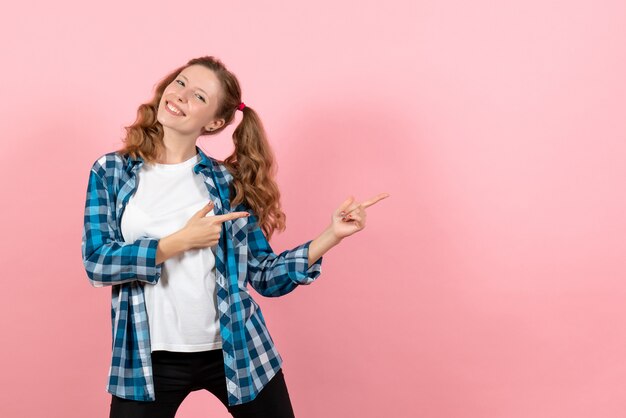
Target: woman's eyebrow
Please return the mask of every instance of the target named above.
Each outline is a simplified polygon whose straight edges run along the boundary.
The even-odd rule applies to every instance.
[[[179,77],[181,77],[188,81],[187,77],[183,76],[185,75],[180,74]],[[208,96],[208,94],[202,89],[198,87],[198,89],[204,93],[204,94]]]

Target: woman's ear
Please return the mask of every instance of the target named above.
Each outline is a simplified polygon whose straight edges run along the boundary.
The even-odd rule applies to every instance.
[[[216,119],[204,126],[205,131],[211,132],[220,128],[225,124],[225,120],[223,119]]]

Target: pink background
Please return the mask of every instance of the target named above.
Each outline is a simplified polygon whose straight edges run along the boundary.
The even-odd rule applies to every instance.
[[[0,16],[2,43],[2,152],[0,156],[2,199],[1,371],[0,417],[106,417],[111,396],[104,391],[110,356],[110,290],[90,287],[80,259],[82,217],[89,169],[96,158],[119,147],[124,125],[133,123],[138,105],[149,98],[156,82],[173,68],[198,55],[218,55],[242,81],[244,101],[261,114],[276,152],[288,230],[271,240],[277,253],[316,237],[327,226],[331,212],[351,193],[361,201],[383,191],[392,196],[368,209],[367,227],[327,253],[319,281],[277,300],[257,296],[283,359],[286,378],[297,417],[569,418],[622,417],[626,408],[626,232],[624,182],[626,175],[626,4],[622,1],[563,1],[527,0],[462,2],[449,0],[270,2],[158,2],[142,1],[93,4],[85,1],[16,2]],[[178,417],[227,417],[226,409],[207,392],[195,392],[182,404]],[[222,159],[232,151],[230,135],[198,141],[208,153]]]

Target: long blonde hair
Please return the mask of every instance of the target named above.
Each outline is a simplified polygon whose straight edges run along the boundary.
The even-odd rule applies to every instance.
[[[276,171],[274,154],[269,144],[265,130],[257,113],[250,107],[246,105],[241,122],[235,129],[232,136],[235,148],[233,153],[224,160],[216,160],[225,165],[233,177],[230,200],[231,209],[242,203],[251,208],[268,240],[275,230],[284,231],[286,219],[280,204],[280,192],[274,179]],[[135,157],[141,156],[145,162],[154,162],[164,149],[162,124],[157,120],[158,107],[165,88],[188,66],[199,64],[213,71],[220,81],[222,89],[221,99],[215,117],[225,119],[225,125],[210,132],[203,129],[200,135],[210,135],[217,134],[233,122],[237,107],[241,102],[241,88],[235,75],[231,73],[219,59],[211,56],[205,56],[189,60],[187,64],[176,69],[169,74],[156,85],[154,96],[150,101],[139,106],[135,122],[126,128],[126,136],[123,140],[125,146],[117,152]]]

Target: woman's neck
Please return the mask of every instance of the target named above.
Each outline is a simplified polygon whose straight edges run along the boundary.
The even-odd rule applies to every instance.
[[[164,147],[163,151],[159,157],[157,162],[161,164],[177,164],[188,160],[197,154],[196,149],[196,142],[197,138],[191,137],[182,137],[178,135],[174,137],[166,132],[163,139]]]

